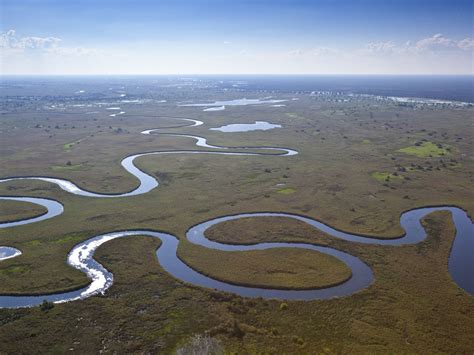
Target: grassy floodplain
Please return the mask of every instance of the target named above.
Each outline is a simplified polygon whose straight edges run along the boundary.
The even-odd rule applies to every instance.
[[[306,289],[323,288],[342,283],[351,277],[351,271],[345,264],[328,255],[312,251],[291,249],[277,249],[262,251],[232,252],[219,252],[205,248],[184,247],[179,256],[184,260],[194,269],[211,276],[216,279],[239,285],[266,288],[292,289],[301,290]],[[222,263],[225,259],[225,269]],[[239,270],[238,274],[234,270]]]
[[[115,193],[131,190],[139,183],[119,165],[127,154],[160,150],[199,150],[190,138],[141,135],[142,130],[167,126],[166,132],[185,133],[207,137],[210,144],[222,146],[284,146],[301,152],[295,157],[236,157],[205,155],[154,156],[137,159],[137,165],[160,180],[160,187],[142,196],[112,199],[94,199],[71,195],[46,182],[22,181],[0,184],[0,195],[54,198],[64,204],[65,213],[51,220],[0,231],[0,244],[19,248],[24,254],[0,263],[0,293],[42,293],[73,289],[89,282],[83,274],[65,265],[67,253],[75,244],[93,236],[115,230],[144,228],[166,231],[180,238],[179,257],[206,275],[236,283],[297,288],[307,285],[319,286],[337,283],[348,276],[343,264],[312,252],[291,249],[230,254],[197,247],[184,240],[186,230],[192,225],[222,215],[256,211],[281,211],[311,216],[342,230],[385,238],[400,236],[399,216],[402,211],[421,206],[446,204],[459,206],[474,215],[472,108],[410,107],[359,96],[345,102],[299,94],[276,94],[277,98],[288,99],[285,107],[257,106],[227,107],[225,111],[203,112],[201,108],[176,107],[181,100],[208,101],[241,98],[243,93],[202,88],[198,90],[176,89],[150,91],[142,103],[120,103],[123,115],[112,117],[104,107],[49,109],[59,94],[41,97],[38,103],[13,99],[1,110],[0,123],[2,177],[32,175],[61,177],[92,191]],[[96,258],[115,274],[115,283],[105,296],[55,306],[47,312],[40,309],[0,310],[0,352],[9,352],[68,351],[170,352],[196,333],[208,333],[220,340],[228,352],[373,352],[470,353],[474,348],[474,299],[454,284],[446,268],[454,230],[448,213],[432,213],[424,221],[429,237],[417,245],[398,247],[370,246],[336,240],[303,224],[283,218],[225,222],[210,229],[209,238],[230,243],[253,243],[263,241],[299,241],[331,246],[361,258],[374,270],[375,281],[371,287],[349,297],[324,301],[296,302],[245,298],[186,285],[167,274],[156,260],[157,239],[139,237],[113,241],[99,248]],[[281,129],[228,134],[208,130],[230,123],[253,123],[256,119],[282,125]],[[1,201],[1,221],[33,216],[43,212],[32,205]],[[205,121],[203,126],[180,128],[187,123],[169,117],[186,117]],[[100,100],[116,103],[105,88],[96,89]],[[64,87],[60,94],[72,97],[77,88]],[[245,92],[246,97],[266,97],[268,93]],[[142,99],[143,92],[130,93],[131,99]]]

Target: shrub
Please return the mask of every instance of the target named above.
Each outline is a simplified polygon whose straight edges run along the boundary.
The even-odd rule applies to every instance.
[[[48,300],[43,300],[42,304],[40,305],[40,309],[44,312],[46,312],[54,308],[54,303],[52,302],[46,301]]]

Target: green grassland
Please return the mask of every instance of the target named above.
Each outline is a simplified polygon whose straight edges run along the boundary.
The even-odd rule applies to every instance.
[[[440,144],[435,144],[432,142],[427,141],[421,143],[415,144],[415,145],[400,149],[397,151],[407,154],[416,156],[421,158],[430,157],[439,157],[451,154],[450,153],[450,146],[446,147]]]
[[[228,146],[278,146],[296,149],[301,153],[293,157],[233,157],[206,155],[149,156],[138,159],[137,166],[160,179],[160,187],[145,195],[113,199],[97,199],[74,196],[44,182],[20,181],[0,185],[0,195],[22,195],[53,198],[64,204],[65,213],[51,220],[0,231],[0,245],[10,245],[22,249],[22,256],[0,262],[0,293],[44,293],[77,288],[89,282],[83,274],[65,265],[67,253],[75,244],[92,236],[114,230],[142,228],[167,231],[181,239],[179,255],[186,262],[206,274],[234,282],[298,287],[311,281],[315,285],[338,283],[348,270],[335,268],[333,272],[305,275],[305,267],[333,268],[333,263],[312,252],[289,250],[258,252],[259,266],[252,254],[236,253],[230,257],[185,242],[185,231],[192,225],[221,215],[255,211],[280,211],[308,215],[343,230],[388,238],[400,235],[399,216],[402,211],[420,206],[445,204],[458,205],[474,215],[471,109],[419,109],[369,102],[330,103],[301,96],[299,101],[289,101],[287,107],[273,108],[260,106],[228,107],[225,111],[203,112],[198,108],[178,108],[173,104],[122,105],[126,114],[112,118],[105,112],[96,114],[14,111],[0,114],[0,161],[2,176],[45,175],[69,179],[83,188],[103,192],[121,192],[133,189],[139,182],[124,171],[119,162],[131,153],[176,149],[198,149],[190,138],[139,135],[145,129],[185,125],[166,116],[181,116],[204,120],[205,125],[189,128],[169,128],[165,131],[205,136],[210,144]],[[99,248],[96,258],[115,274],[114,284],[105,296],[55,306],[47,312],[38,309],[0,310],[0,352],[65,352],[72,348],[79,352],[170,352],[196,333],[207,332],[220,339],[228,352],[315,352],[470,353],[474,347],[473,326],[474,300],[451,281],[446,262],[455,232],[447,213],[438,213],[427,217],[428,239],[418,245],[399,247],[367,246],[335,240],[293,220],[264,221],[244,220],[213,226],[208,237],[235,243],[296,240],[332,246],[357,256],[374,269],[375,281],[371,287],[352,296],[324,301],[288,302],[244,298],[185,285],[162,270],[153,253],[160,241],[142,236],[113,241]],[[226,134],[207,129],[229,123],[254,122],[256,118],[284,126],[270,131]],[[400,147],[412,147],[415,142],[434,142],[451,151],[443,156],[432,152],[425,156],[400,151]],[[36,215],[39,211],[24,203],[13,208],[2,200],[0,211],[1,220]],[[212,99],[212,92],[195,92],[195,99]],[[63,145],[87,139],[65,151]],[[285,277],[270,273],[278,265]],[[282,194],[275,186],[282,183],[287,185],[279,190],[293,190]]]

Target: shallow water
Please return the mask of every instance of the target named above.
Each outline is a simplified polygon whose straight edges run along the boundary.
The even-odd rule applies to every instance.
[[[317,251],[334,256],[347,265],[352,270],[352,277],[339,285],[321,289],[307,290],[283,290],[240,286],[216,280],[198,273],[177,258],[176,253],[179,241],[176,237],[170,234],[146,230],[126,231],[115,232],[94,237],[75,246],[68,255],[68,264],[87,274],[91,281],[88,286],[76,291],[52,295],[26,296],[0,296],[0,307],[9,308],[34,306],[39,304],[45,299],[52,302],[62,302],[83,299],[106,291],[113,283],[113,274],[92,258],[94,253],[99,246],[113,239],[132,236],[146,235],[158,238],[162,241],[162,245],[156,252],[159,264],[175,278],[194,285],[237,294],[242,296],[298,300],[309,300],[348,296],[369,286],[373,281],[373,271],[359,258],[332,248],[303,243],[261,243],[250,245],[230,245],[209,240],[205,236],[205,231],[212,226],[224,222],[242,218],[285,217],[299,220],[327,233],[333,237],[350,241],[369,244],[392,245],[414,244],[426,239],[426,233],[420,222],[427,214],[435,211],[446,210],[451,212],[456,229],[456,235],[449,259],[449,270],[455,282],[470,294],[474,294],[474,284],[471,276],[474,271],[474,264],[471,256],[474,249],[474,228],[471,220],[463,210],[455,207],[430,207],[407,211],[401,215],[400,222],[406,233],[403,237],[395,239],[379,239],[342,232],[312,218],[286,213],[247,213],[216,218],[191,227],[186,234],[187,239],[192,243],[212,249],[235,252],[253,250],[265,250],[275,248],[297,248]]]
[[[0,196],[0,200],[12,201],[27,202],[42,206],[46,208],[47,212],[41,215],[16,221],[0,223],[0,228],[6,228],[29,224],[52,218],[57,216],[63,213],[64,209],[63,205],[57,201],[48,199],[31,197],[20,197]]]
[[[22,254],[22,252],[16,248],[4,246],[0,246],[0,261],[9,259],[13,258]]]
[[[276,128],[281,128],[282,126],[278,124],[274,124],[264,121],[256,121],[255,123],[249,124],[231,124],[215,128],[210,128],[210,130],[218,131],[227,133],[234,132],[244,132],[260,130],[264,131],[269,130]]]
[[[210,107],[202,110],[205,112],[220,111],[221,111],[225,110],[225,106],[219,106],[215,107]]]
[[[7,308],[29,307],[41,304],[45,300],[52,302],[65,302],[83,299],[105,292],[113,283],[113,274],[104,267],[93,258],[94,253],[99,246],[111,240],[124,237],[144,235],[155,237],[161,240],[162,244],[156,253],[158,261],[163,268],[174,277],[182,281],[198,286],[234,293],[248,297],[257,297],[291,299],[323,299],[332,297],[349,295],[368,286],[372,281],[373,277],[370,268],[357,258],[335,249],[307,244],[287,243],[264,243],[254,246],[254,249],[262,250],[266,249],[291,247],[309,249],[325,253],[336,257],[353,270],[352,278],[340,285],[318,290],[293,291],[289,290],[276,290],[239,286],[215,280],[199,273],[188,266],[177,257],[176,253],[179,242],[175,235],[145,230],[125,231],[96,236],[77,245],[70,251],[68,258],[68,264],[87,274],[91,281],[90,285],[75,291],[50,295],[20,296],[0,296],[0,307]],[[253,249],[248,246],[246,250]]]
[[[221,217],[199,224],[188,231],[187,236],[190,241],[209,248],[232,251],[243,250],[253,250],[256,246],[267,244],[263,243],[256,245],[229,245],[213,242],[204,237],[204,231],[213,225],[223,222],[243,218],[268,217],[286,217],[301,221],[336,238],[358,243],[382,245],[395,245],[416,244],[426,239],[426,233],[421,223],[422,218],[435,211],[450,211],[456,228],[456,234],[449,258],[449,271],[456,284],[474,296],[474,261],[472,257],[474,250],[474,225],[465,211],[456,207],[445,206],[414,209],[403,213],[400,218],[400,224],[406,233],[403,237],[394,239],[383,239],[358,235],[338,230],[317,220],[305,216],[283,213],[250,213]]]

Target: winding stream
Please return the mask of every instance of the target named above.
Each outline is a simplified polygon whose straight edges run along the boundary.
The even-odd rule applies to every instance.
[[[88,197],[110,198],[117,197],[126,197],[144,194],[159,186],[159,182],[152,176],[142,171],[134,164],[134,160],[143,156],[158,155],[185,154],[205,154],[235,156],[289,156],[298,155],[297,151],[291,149],[275,147],[220,147],[207,144],[207,140],[202,137],[190,135],[184,135],[168,133],[158,133],[158,129],[151,129],[140,132],[142,134],[149,135],[155,133],[158,135],[178,136],[189,137],[197,140],[196,145],[201,147],[230,150],[230,149],[243,150],[247,149],[256,150],[270,150],[279,151],[279,154],[232,151],[220,152],[216,151],[190,150],[154,151],[155,152],[140,153],[128,156],[121,161],[122,167],[129,173],[137,178],[141,184],[135,189],[125,193],[98,193],[89,191],[81,188],[68,180],[44,176],[36,176],[14,177],[0,179],[0,183],[9,182],[19,180],[37,180],[55,184],[65,191],[77,195]],[[180,118],[180,119],[192,122],[192,124],[184,127],[190,127],[202,125],[202,121]]]
[[[104,292],[113,284],[113,274],[93,258],[95,252],[100,245],[117,238],[145,235],[161,239],[162,244],[156,253],[159,264],[172,276],[182,281],[198,286],[234,293],[242,296],[298,300],[325,299],[350,295],[369,286],[373,281],[373,271],[358,258],[333,248],[304,243],[286,243],[282,242],[260,243],[249,245],[233,245],[211,241],[205,237],[205,231],[212,226],[223,222],[242,218],[283,217],[299,220],[336,238],[359,243],[385,245],[400,245],[417,243],[425,239],[426,233],[421,223],[421,219],[431,212],[442,210],[451,212],[456,229],[456,237],[452,246],[448,267],[454,281],[470,294],[474,294],[474,259],[472,255],[474,248],[474,226],[466,212],[456,207],[441,206],[415,209],[403,213],[400,218],[400,224],[407,233],[398,239],[386,239],[370,237],[343,232],[312,218],[296,214],[267,212],[247,213],[216,218],[191,227],[186,234],[187,239],[192,243],[209,248],[224,251],[234,251],[263,250],[275,248],[296,248],[312,250],[331,255],[343,262],[351,269],[352,275],[350,279],[338,285],[320,289],[306,290],[283,290],[241,286],[219,281],[203,275],[189,267],[177,257],[179,239],[170,234],[148,230],[130,230],[113,232],[93,237],[73,247],[68,256],[67,264],[85,273],[91,280],[89,286],[76,290],[58,294],[0,296],[0,308],[34,307],[46,300],[52,302],[64,302],[82,299]],[[154,134],[193,138],[199,147],[228,150],[224,152],[190,150],[160,151],[136,154],[126,157],[121,163],[125,170],[140,180],[140,186],[129,192],[118,194],[101,194],[84,190],[68,180],[40,176],[7,178],[0,181],[4,182],[29,179],[45,181],[58,185],[62,189],[73,194],[90,197],[124,197],[143,194],[160,185],[156,179],[137,168],[133,163],[136,158],[148,155],[179,154],[206,154],[258,156],[290,156],[298,154],[296,150],[274,147],[222,147],[208,144],[205,138],[186,134],[162,133],[157,128],[140,132],[145,135]],[[46,208],[48,212],[39,216],[13,222],[0,223],[0,228],[13,227],[41,221],[63,213],[63,206],[57,201],[42,198],[0,196],[0,200],[11,200],[35,203]],[[231,149],[252,149],[277,150],[279,154],[227,151]],[[0,247],[7,252],[7,248],[14,249],[10,257],[20,255],[22,251],[9,247]],[[193,123],[187,127],[201,125],[203,121],[184,119]]]
[[[5,228],[17,226],[24,225],[37,222],[55,217],[63,213],[64,209],[62,204],[54,200],[42,198],[28,197],[20,197],[0,196],[0,200],[24,202],[27,202],[45,207],[48,211],[46,213],[33,217],[15,221],[7,222],[0,223],[0,228]]]

